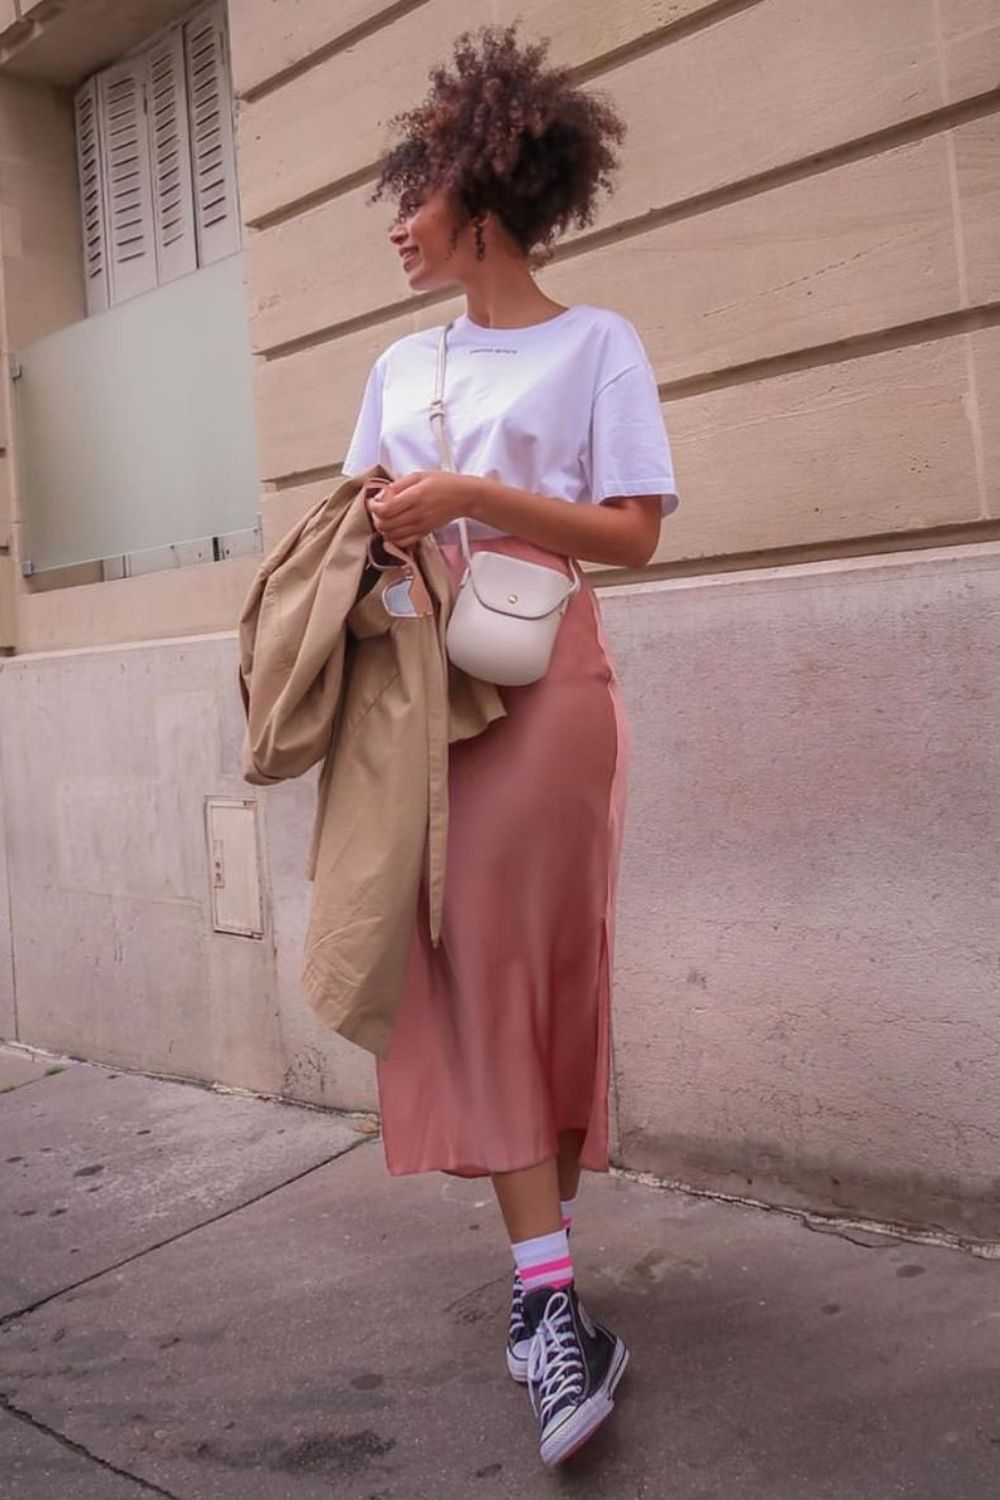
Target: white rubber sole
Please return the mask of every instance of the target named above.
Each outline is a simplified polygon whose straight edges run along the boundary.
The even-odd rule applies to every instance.
[[[579,1449],[596,1431],[610,1415],[614,1406],[613,1394],[630,1359],[628,1350],[621,1337],[616,1337],[616,1345],[609,1371],[601,1388],[571,1413],[554,1432],[547,1433],[540,1444],[540,1456],[544,1464],[551,1467],[563,1462]]]
[[[522,1356],[516,1353],[508,1343],[506,1353],[508,1371],[513,1379],[520,1384],[527,1384],[528,1376],[528,1358],[526,1353]],[[522,1346],[526,1351],[530,1346],[530,1340],[522,1341]]]

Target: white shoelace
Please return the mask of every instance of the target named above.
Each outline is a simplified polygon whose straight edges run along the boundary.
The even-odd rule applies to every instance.
[[[584,1372],[572,1322],[569,1297],[564,1291],[552,1294],[546,1305],[545,1314],[532,1338],[528,1358],[529,1392],[533,1409],[546,1422],[552,1409],[567,1396],[582,1396],[584,1385]],[[535,1386],[540,1387],[540,1400],[536,1405]]]

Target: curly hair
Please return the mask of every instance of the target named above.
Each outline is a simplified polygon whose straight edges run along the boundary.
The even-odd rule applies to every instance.
[[[425,191],[445,190],[457,206],[452,245],[466,225],[492,210],[525,254],[546,257],[554,239],[572,223],[582,229],[594,221],[598,189],[612,189],[611,174],[620,164],[612,144],[621,144],[627,127],[608,98],[573,85],[570,68],[546,65],[549,38],[519,46],[516,31],[521,17],[511,24],[463,31],[455,40],[452,68],[438,64],[428,72],[431,88],[421,105],[393,116],[387,124],[402,137],[379,159],[380,176],[369,203],[388,195],[397,201],[400,215],[412,213]],[[477,254],[483,254],[482,237],[477,231]]]

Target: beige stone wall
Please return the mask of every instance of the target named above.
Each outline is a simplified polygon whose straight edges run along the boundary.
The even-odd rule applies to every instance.
[[[685,505],[664,527],[653,573],[1000,534],[1000,477],[984,419],[1000,380],[995,326],[1000,290],[1000,131],[997,118],[1000,17],[989,0],[761,0],[751,5],[540,0],[526,10],[533,30],[552,36],[554,58],[579,68],[588,85],[611,93],[631,125],[618,187],[591,229],[567,240],[540,279],[553,297],[614,305],[640,327],[660,377]],[[261,357],[257,380],[266,541],[275,537],[338,469],[369,362],[391,338],[460,310],[462,300],[412,296],[385,241],[390,209],[364,207],[388,115],[424,91],[428,66],[447,51],[457,23],[448,0],[427,0],[393,19],[374,0],[333,9],[317,0],[285,8],[250,0],[232,13],[244,207],[252,232],[248,252],[252,340]],[[479,0],[463,10],[462,23],[509,19],[523,7]]]
[[[470,0],[459,18],[446,0],[413,3],[242,0],[230,13],[257,397],[265,547],[272,544],[337,473],[370,361],[393,337],[461,310],[461,299],[412,296],[386,243],[389,206],[365,207],[388,116],[425,90],[429,65],[447,53],[458,26],[522,15],[589,86],[612,93],[631,126],[617,189],[590,230],[567,239],[540,279],[559,300],[605,302],[637,322],[659,374],[684,503],[666,525],[647,577],[1000,536],[1000,440],[987,418],[1000,393],[998,338],[1000,199],[1000,16],[991,0],[739,0],[636,0],[609,7],[600,0]],[[136,1],[78,0],[59,6],[21,1],[0,13],[1,228],[7,322],[30,326],[34,309],[51,322],[76,316],[79,292],[67,90],[112,21],[131,42],[144,22]],[[0,620],[11,632],[15,592],[19,651],[230,628],[254,559],[55,591],[20,579],[1,550],[8,580]],[[158,23],[181,8],[175,0],[156,0],[146,19]]]

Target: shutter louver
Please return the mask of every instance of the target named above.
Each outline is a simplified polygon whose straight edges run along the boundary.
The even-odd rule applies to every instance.
[[[110,303],[107,252],[107,237],[101,152],[100,123],[96,84],[93,78],[77,92],[74,101],[78,173],[84,258],[84,270],[87,313],[92,314],[106,310]]]
[[[157,279],[154,240],[145,93],[146,59],[138,58],[99,74],[98,85],[107,209],[111,299],[115,304],[154,287]]]
[[[185,91],[183,42],[179,27],[168,32],[144,57],[148,67],[148,120],[152,178],[152,197],[158,282],[167,282],[196,268],[196,255],[188,125]]]
[[[236,180],[231,88],[225,37],[225,14],[222,6],[212,5],[184,25],[195,215],[199,264],[209,264],[240,249],[240,234]]]

